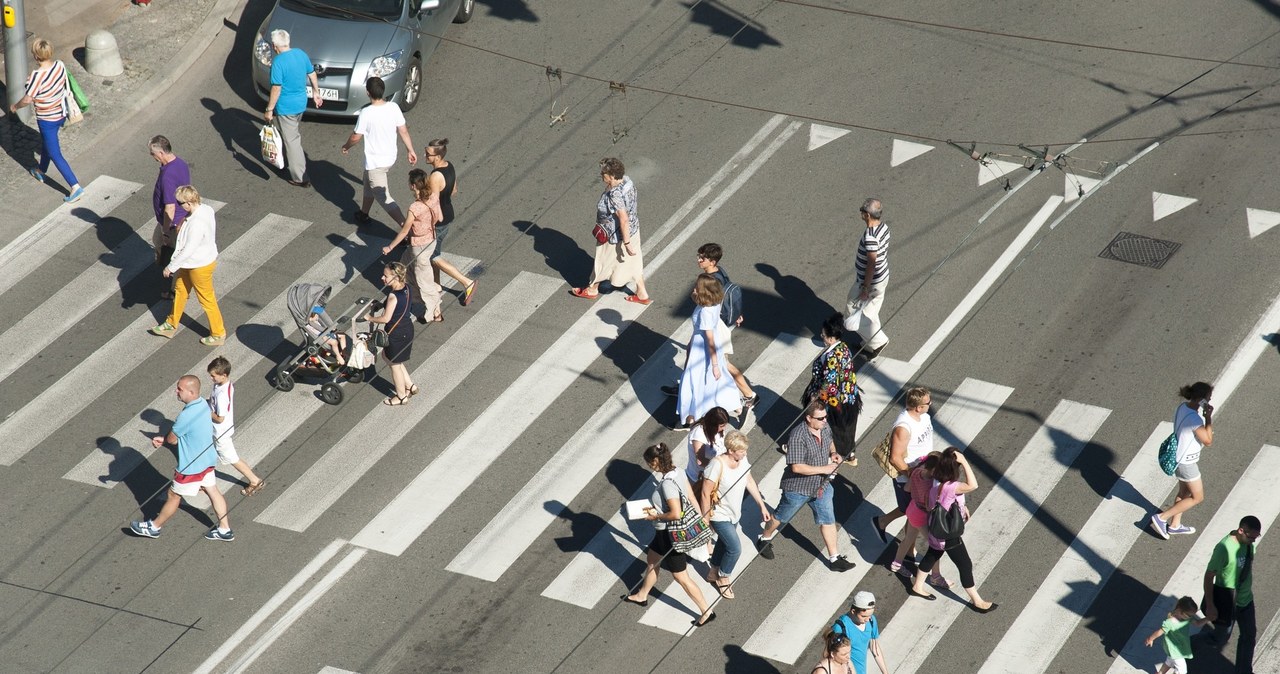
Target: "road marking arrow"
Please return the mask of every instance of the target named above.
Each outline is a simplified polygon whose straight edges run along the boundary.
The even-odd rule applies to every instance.
[[[1065,173],[1064,203],[1069,203],[1078,199],[1083,193],[1087,192],[1096,185],[1101,182],[1101,179],[1092,178],[1075,175],[1070,173]]]
[[[1025,168],[1024,164],[999,160],[989,160],[989,163],[981,164],[979,168],[978,185],[981,186],[1000,178],[1016,170]]]
[[[894,139],[892,148],[891,161],[891,167],[896,167],[927,152],[935,148],[929,145]]]
[[[1165,217],[1183,209],[1198,201],[1197,199],[1188,197],[1166,194],[1164,193],[1152,192],[1153,216],[1153,221],[1157,221]]]
[[[1259,209],[1247,208],[1247,217],[1250,237],[1253,238],[1280,224],[1280,212],[1268,211]]]
[[[811,124],[810,136],[807,150],[811,151],[848,134],[851,130],[817,124]]]

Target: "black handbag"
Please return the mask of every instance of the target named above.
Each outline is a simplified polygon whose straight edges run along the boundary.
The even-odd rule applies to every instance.
[[[377,349],[386,348],[389,344],[389,337],[386,331],[381,328],[375,328],[370,334],[367,343],[370,349]]]
[[[940,501],[941,487],[939,485],[939,497],[935,502],[929,512],[928,521],[928,531],[930,535],[939,540],[947,541],[960,538],[964,534],[965,524],[962,508],[958,499],[954,500],[950,508],[943,509]]]

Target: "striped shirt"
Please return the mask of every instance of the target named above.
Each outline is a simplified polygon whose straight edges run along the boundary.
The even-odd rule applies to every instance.
[[[37,120],[56,121],[66,116],[63,107],[68,85],[65,65],[60,61],[54,61],[50,67],[32,71],[27,81],[25,94],[32,98]]]
[[[890,238],[890,233],[886,223],[882,222],[874,227],[867,227],[859,242],[855,265],[858,284],[863,284],[867,269],[868,256],[871,252],[876,254],[876,260],[874,272],[872,276],[872,284],[878,284],[887,280],[889,276],[888,261],[888,245]]]

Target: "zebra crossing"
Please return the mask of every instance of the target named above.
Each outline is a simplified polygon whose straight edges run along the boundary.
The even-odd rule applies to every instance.
[[[336,541],[324,549],[330,560],[347,546],[358,550],[340,561],[343,574],[371,552],[400,557],[585,373],[606,347],[646,310],[616,294],[602,297],[475,417],[458,420],[466,429],[424,466],[350,541]],[[305,533],[466,379],[474,374],[565,283],[534,272],[521,272],[492,295],[413,370],[415,379],[431,382],[413,406],[395,412],[375,406],[286,487],[265,493],[255,524]],[[485,582],[512,582],[512,567],[546,538],[546,531],[616,456],[632,460],[632,439],[664,401],[657,387],[674,379],[692,325],[684,320],[586,420],[443,568],[459,576]],[[986,674],[1048,671],[1102,588],[1142,535],[1134,525],[1146,503],[1162,503],[1172,485],[1152,457],[1172,425],[1160,422],[1026,605],[1006,607],[1018,615],[980,671]],[[1112,417],[1112,411],[1083,401],[1059,400],[975,510],[968,526],[979,587],[1006,555],[1094,436]],[[847,573],[833,574],[822,560],[811,560],[777,602],[764,608],[742,647],[746,653],[794,665],[882,559],[885,549],[869,519],[894,507],[891,485],[880,478],[842,526],[842,545],[859,566]],[[169,341],[140,338],[166,304],[152,306],[0,424],[0,465],[12,466],[105,394],[111,381],[138,367]],[[1280,514],[1280,501],[1267,498],[1267,478],[1280,468],[1278,447],[1261,447],[1240,482],[1234,485],[1109,671],[1150,668],[1154,655],[1140,643],[1167,610],[1170,597],[1195,592],[1209,550],[1245,510],[1260,517],[1266,530]],[[19,338],[38,320],[50,334],[68,331],[152,262],[140,235],[155,225],[153,220],[111,252],[125,266],[92,265],[52,296],[50,303],[0,334],[0,382],[35,356],[35,346]],[[653,527],[615,514],[580,550],[560,554],[562,570],[540,593],[541,599],[596,611],[642,554]],[[64,206],[0,252],[7,273],[0,276],[0,296],[140,189],[136,183],[101,177],[76,206]],[[881,623],[889,661],[895,672],[921,672],[965,607],[960,601],[908,602]],[[130,417],[61,477],[109,490],[151,459],[154,421]],[[938,446],[973,446],[1015,391],[1002,384],[969,377],[947,395],[935,418]],[[803,379],[818,348],[805,337],[781,333],[751,362],[740,363],[762,395],[742,429],[746,433]],[[225,297],[305,232],[313,223],[269,213],[221,251],[218,291]],[[271,392],[237,430],[245,459],[256,464],[325,407],[312,394]],[[282,289],[245,323],[268,329],[235,338],[191,363],[187,370],[200,373],[213,354],[225,355],[241,372],[262,364],[274,348],[297,338]],[[935,337],[910,361],[880,358],[859,373],[866,420],[890,413],[896,396],[943,340]],[[385,239],[353,234],[296,278],[332,282],[336,294],[350,285],[348,270],[374,264]],[[672,582],[636,620],[642,626],[697,638],[688,621],[697,609]],[[777,504],[784,461],[758,440],[752,448],[753,469],[768,504]],[[754,502],[744,503],[743,553],[737,574],[758,561],[750,539],[759,531]],[[170,408],[172,395],[166,382],[144,409]],[[1028,241],[1053,209],[1043,209],[1023,235]],[[700,573],[690,573],[708,598],[717,595]],[[452,256],[465,274],[481,261]],[[1263,640],[1258,657],[1276,657]],[[200,316],[195,302],[187,306],[188,319]],[[859,429],[863,448],[873,424]],[[646,497],[652,487],[645,484],[631,498]],[[877,471],[867,455],[860,471]],[[308,607],[320,598],[314,589],[306,595]],[[235,484],[223,477],[223,492]],[[947,317],[953,327],[964,316]]]

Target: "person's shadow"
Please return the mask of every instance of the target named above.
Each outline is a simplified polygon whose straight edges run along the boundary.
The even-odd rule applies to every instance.
[[[221,103],[211,98],[205,97],[200,100],[205,108],[210,111],[210,124],[222,138],[226,149],[245,171],[263,180],[268,180],[271,176],[259,158],[261,153],[258,131],[265,122],[260,114],[252,114],[244,110],[223,107]]]
[[[558,230],[546,228],[530,221],[513,221],[512,226],[532,239],[534,251],[542,255],[546,266],[553,270],[573,286],[580,285],[572,279],[581,279],[581,284],[585,284],[593,264],[592,255],[580,247],[576,241]]]

